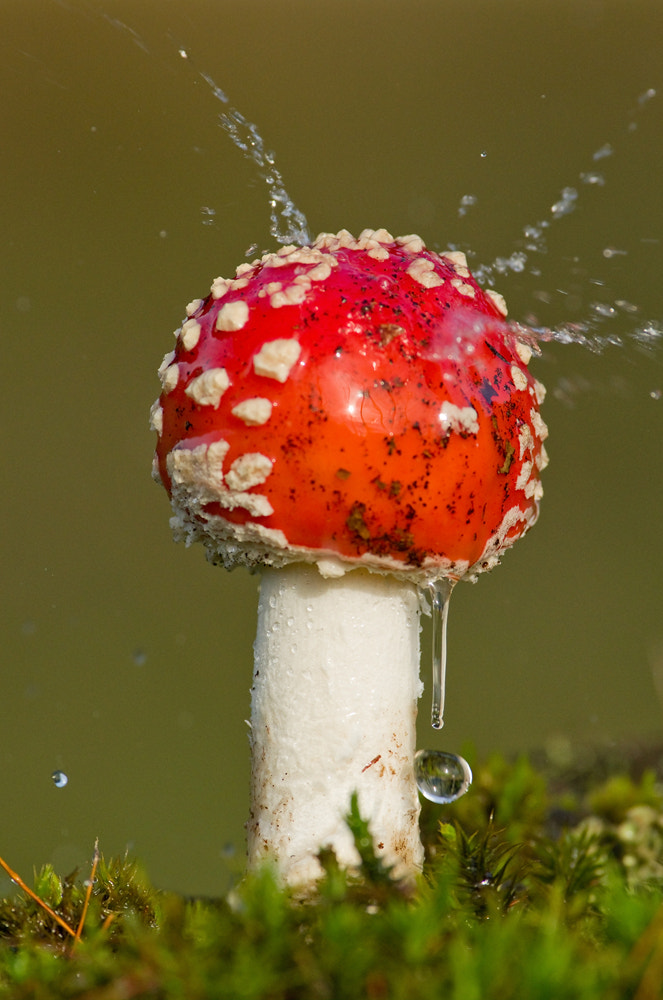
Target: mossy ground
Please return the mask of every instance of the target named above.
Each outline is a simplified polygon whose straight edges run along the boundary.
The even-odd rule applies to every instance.
[[[188,899],[155,890],[132,859],[100,860],[90,894],[85,872],[62,878],[47,866],[35,876],[34,891],[61,918],[59,923],[23,891],[0,902],[0,998],[85,998],[89,1000],[131,1000],[135,998],[213,998],[217,1000],[341,1000],[345,998],[434,1000],[562,1000],[580,998],[651,1000],[663,996],[663,800],[654,770],[591,777],[604,769],[594,763],[586,774],[577,765],[563,776],[547,774],[525,758],[510,763],[497,756],[477,767],[472,792],[451,807],[425,807],[421,822],[429,862],[416,888],[396,883],[374,854],[368,829],[353,804],[348,820],[363,861],[359,873],[341,872],[331,851],[321,852],[325,875],[314,898],[299,900],[280,888],[268,869],[243,878],[225,899]],[[79,941],[62,924],[77,929],[89,894],[89,906]]]

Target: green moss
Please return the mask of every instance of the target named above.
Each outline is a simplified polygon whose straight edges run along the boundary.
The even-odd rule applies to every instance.
[[[395,881],[374,850],[370,832],[353,799],[347,821],[362,860],[358,873],[342,871],[332,851],[320,852],[324,875],[315,898],[298,899],[281,887],[268,867],[245,877],[224,900],[186,899],[154,889],[134,860],[100,860],[80,942],[34,901],[23,893],[0,901],[0,999],[83,998],[90,1000],[168,998],[230,1000],[392,1000],[547,1000],[652,1000],[663,995],[663,807],[655,778],[610,777],[594,788],[589,781],[562,785],[523,758],[511,763],[496,757],[475,766],[475,786],[465,798],[445,809],[425,806],[422,825],[429,860],[417,887]],[[86,903],[86,873],[62,878],[48,865],[35,876],[34,891],[75,931]]]

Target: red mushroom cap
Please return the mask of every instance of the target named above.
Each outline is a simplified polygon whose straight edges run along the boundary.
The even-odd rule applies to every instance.
[[[518,327],[506,323],[502,296],[479,288],[460,253],[434,254],[415,235],[395,239],[384,230],[366,230],[355,240],[349,233],[323,234],[309,247],[287,247],[238,268],[234,280],[215,279],[208,297],[190,304],[174,350],[161,365],[162,393],[152,410],[157,437],[155,472],[172,498],[175,537],[204,541],[211,559],[230,567],[239,564],[280,566],[293,561],[317,562],[324,575],[335,575],[355,566],[396,573],[421,582],[472,575],[495,565],[501,553],[536,521],[541,493],[539,474],[547,461],[543,444],[547,432],[538,412],[544,389],[526,370],[531,351]]]

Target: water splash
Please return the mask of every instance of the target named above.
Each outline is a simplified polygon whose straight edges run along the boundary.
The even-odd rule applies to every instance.
[[[623,335],[613,333],[603,334],[598,332],[601,322],[619,315],[621,311],[630,312],[620,304],[621,300],[617,300],[615,308],[603,303],[593,303],[590,307],[593,317],[583,321],[563,323],[553,328],[543,327],[523,327],[519,324],[513,322],[512,327],[515,333],[522,332],[524,341],[529,338],[542,343],[549,342],[579,345],[595,353],[602,353],[607,347],[624,346],[627,340],[633,342],[643,353],[652,354],[663,338],[663,325],[659,321],[649,320],[633,328]]]
[[[270,233],[279,244],[307,245],[311,240],[306,218],[286,190],[273,153],[267,149],[256,125],[243,116],[209,74],[195,70],[226,110],[219,116],[221,124],[235,145],[255,167],[267,187],[270,211]],[[574,212],[580,199],[578,188],[568,184],[552,202],[546,215],[537,222],[524,225],[517,243],[519,247],[507,256],[499,256],[490,264],[473,265],[473,274],[481,284],[493,284],[496,275],[529,273],[538,277],[542,272],[532,260],[532,255],[542,255],[548,253],[547,236],[550,227]],[[622,345],[622,339],[614,335],[603,336],[599,331],[602,323],[609,322],[624,312],[638,312],[637,307],[618,299],[611,303],[592,303],[592,318],[578,323],[566,323],[552,329],[544,328],[531,331],[539,340],[578,344],[596,352],[603,351],[607,346]],[[663,327],[656,321],[648,320],[632,328],[625,336],[644,352],[651,353],[663,336]],[[650,87],[639,94],[633,106],[626,129],[627,134],[638,130],[638,118],[653,99],[658,97],[657,89]],[[606,184],[605,176],[592,166],[578,173],[579,182],[586,187],[600,188]],[[127,34],[135,44],[148,54],[150,49],[135,30],[120,20],[104,15],[105,19],[115,28]],[[615,153],[615,145],[607,140],[590,155],[592,165],[611,158]],[[476,195],[468,194],[459,199],[458,216],[462,219],[477,203]],[[608,246],[602,252],[605,259],[625,255],[627,251]],[[206,225],[213,224],[213,210],[203,209]],[[182,59],[191,63],[189,53],[181,46],[176,50]],[[486,160],[489,151],[482,149],[479,156]],[[470,249],[459,245],[450,245],[449,249]]]
[[[444,578],[429,585],[429,593],[431,598],[433,627],[432,632],[432,697],[431,724],[434,729],[439,730],[444,726],[444,714],[446,671],[447,637],[447,626],[449,602],[454,583]]]
[[[420,750],[415,753],[414,762],[415,779],[422,796],[437,804],[447,804],[456,800],[466,793],[471,784],[473,777],[469,764],[460,756],[445,751],[429,750]]]
[[[531,271],[530,254],[547,254],[547,232],[552,224],[574,212],[578,205],[580,196],[577,188],[569,184],[560,191],[559,195],[549,207],[548,214],[535,223],[523,226],[520,242],[524,240],[523,249],[507,257],[498,257],[491,264],[478,266],[473,269],[476,278],[483,283],[492,281],[496,274],[503,274],[509,271],[520,273],[525,270],[525,264],[530,263],[530,273],[539,274],[538,270]],[[654,88],[650,88],[637,98],[637,107],[633,110],[627,131],[631,132],[637,129],[636,116],[642,113],[643,107],[658,95]],[[581,183],[588,186],[603,187],[606,181],[603,174],[592,169],[580,171],[578,176]],[[612,143],[606,142],[592,154],[592,163],[614,156],[615,149]]]
[[[231,105],[228,97],[208,74],[200,71],[199,76],[207,83],[215,98],[227,108],[219,117],[222,126],[236,147],[242,152],[246,159],[257,167],[259,175],[266,185],[270,210],[270,233],[279,244],[284,245],[294,244],[303,245],[310,243],[311,239],[305,215],[299,210],[285,188],[282,177],[276,166],[274,153],[266,148],[264,141],[256,125],[245,118],[238,109]],[[188,54],[180,48],[179,53],[182,58],[188,59]]]
[[[573,343],[598,353],[611,346],[624,346],[625,341],[633,342],[639,350],[650,353],[658,346],[663,334],[663,326],[657,321],[648,320],[634,324],[621,336],[609,332],[604,334],[605,325],[616,319],[638,314],[638,307],[621,298],[610,302],[594,301],[589,304],[589,316],[581,321],[565,323],[553,328],[535,328],[530,332],[540,341],[554,341],[567,344]],[[510,273],[519,274],[527,273],[536,277],[542,276],[538,258],[548,253],[548,238],[551,227],[573,213],[582,199],[578,186],[566,185],[551,203],[547,213],[536,222],[525,225],[516,241],[517,248],[508,256],[498,256],[489,264],[473,265],[473,273],[481,284],[493,284],[496,278]],[[654,88],[649,88],[639,95],[633,109],[625,133],[633,133],[638,127],[637,117],[642,114],[645,106],[658,95]],[[605,174],[592,167],[579,172],[578,180],[584,187],[603,188],[606,183]],[[606,142],[591,154],[592,165],[615,156],[615,146],[610,142]],[[628,251],[607,245],[601,253],[606,260],[627,255]]]
[[[301,246],[311,242],[306,217],[297,207],[285,188],[281,175],[275,164],[274,154],[266,147],[256,125],[247,119],[233,106],[225,93],[207,73],[196,71],[201,79],[205,81],[214,96],[226,109],[219,117],[222,126],[235,145],[251,163],[258,167],[258,174],[267,186],[270,211],[270,233],[280,245],[296,244]],[[125,33],[145,54],[150,54],[150,49],[138,32],[124,22],[107,14],[102,17],[115,29]],[[203,224],[212,225],[214,221],[214,210],[205,206],[200,210],[205,217]],[[184,47],[178,46],[177,53],[182,60],[192,63],[189,54]]]
[[[235,145],[258,169],[259,175],[267,186],[270,210],[270,233],[279,244],[305,245],[311,241],[306,217],[297,207],[285,188],[282,177],[276,166],[274,153],[267,149],[256,125],[245,118],[230,102],[229,98],[207,73],[198,72],[215,96],[227,109],[219,116],[222,126]],[[594,302],[590,304],[590,315],[581,321],[564,323],[554,327],[520,328],[532,347],[536,341],[577,344],[598,354],[610,346],[623,346],[624,338],[632,341],[641,351],[652,353],[663,337],[663,325],[652,319],[634,326],[622,337],[613,333],[603,333],[604,325],[618,317],[639,312],[637,307],[621,298],[611,302]],[[474,266],[472,271],[481,284],[493,284],[495,276],[528,273],[539,278],[541,270],[531,257],[548,253],[547,237],[551,226],[572,214],[578,206],[580,194],[576,186],[566,184],[550,205],[547,215],[536,222],[523,226],[517,248],[508,256],[498,256],[491,264]],[[626,132],[637,130],[636,118],[658,93],[653,87],[639,94]],[[605,185],[605,176],[593,168],[579,171],[579,183],[588,187],[600,188]],[[592,164],[612,157],[616,151],[612,143],[606,142],[592,153]],[[459,199],[458,216],[462,219],[477,203],[476,195],[468,194]],[[602,252],[604,259],[625,255],[627,251],[607,246]],[[188,52],[179,48],[180,57],[189,60]],[[481,158],[487,158],[487,151],[482,149]]]

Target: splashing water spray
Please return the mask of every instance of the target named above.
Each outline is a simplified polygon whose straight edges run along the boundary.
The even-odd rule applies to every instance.
[[[415,749],[416,706],[419,695],[419,617],[423,604],[433,615],[432,727],[443,727],[448,605],[455,584],[489,570],[538,517],[547,430],[539,412],[545,390],[526,368],[541,339],[567,340],[598,347],[593,330],[567,327],[539,332],[507,321],[504,299],[481,285],[495,274],[525,269],[529,253],[541,250],[548,219],[525,229],[526,249],[471,274],[462,251],[434,253],[416,236],[395,237],[383,229],[310,236],[305,217],[295,206],[255,125],[243,118],[209,76],[200,74],[224,108],[220,123],[237,147],[256,167],[268,190],[272,235],[281,248],[238,267],[234,277],[214,279],[208,296],[190,302],[175,346],[160,365],[161,392],[151,411],[157,437],[153,475],[171,497],[175,539],[203,542],[210,560],[230,568],[244,564],[262,572],[250,727],[252,752],[251,815],[247,826],[250,864],[270,857],[286,882],[309,885],[320,875],[319,846],[331,845],[342,865],[357,864],[356,850],[343,819],[355,790],[379,852],[397,875],[411,876],[422,866],[417,789],[433,802],[451,802],[468,790],[472,777],[468,764],[454,753]],[[578,191],[567,187],[551,209],[552,222],[574,210]],[[470,211],[473,196],[465,196],[460,208]]]
[[[592,163],[578,175],[578,186],[565,186],[550,206],[547,215],[535,222],[524,225],[517,241],[518,249],[508,256],[499,256],[491,264],[478,266],[473,270],[478,281],[483,285],[509,273],[527,273],[536,278],[542,274],[535,260],[548,252],[547,239],[551,226],[575,212],[581,200],[581,189],[602,188],[606,183],[605,173],[599,168],[602,162],[615,156],[615,146],[607,141],[592,154]],[[597,353],[611,346],[620,346],[624,343],[618,335],[601,332],[609,322],[619,316],[634,317],[639,311],[637,306],[619,297],[612,302],[592,301],[589,307],[590,316],[576,322],[559,324],[554,327],[528,328],[539,342],[573,343]],[[642,322],[634,322],[626,337],[643,349],[650,350],[663,338],[663,327],[658,321],[649,320]],[[657,95],[656,89],[649,88],[638,96],[626,131],[631,134],[637,130],[637,118]],[[477,197],[467,194],[461,198],[458,214],[461,219],[477,204]],[[602,252],[604,259],[608,260],[625,255],[627,251],[608,245]]]

